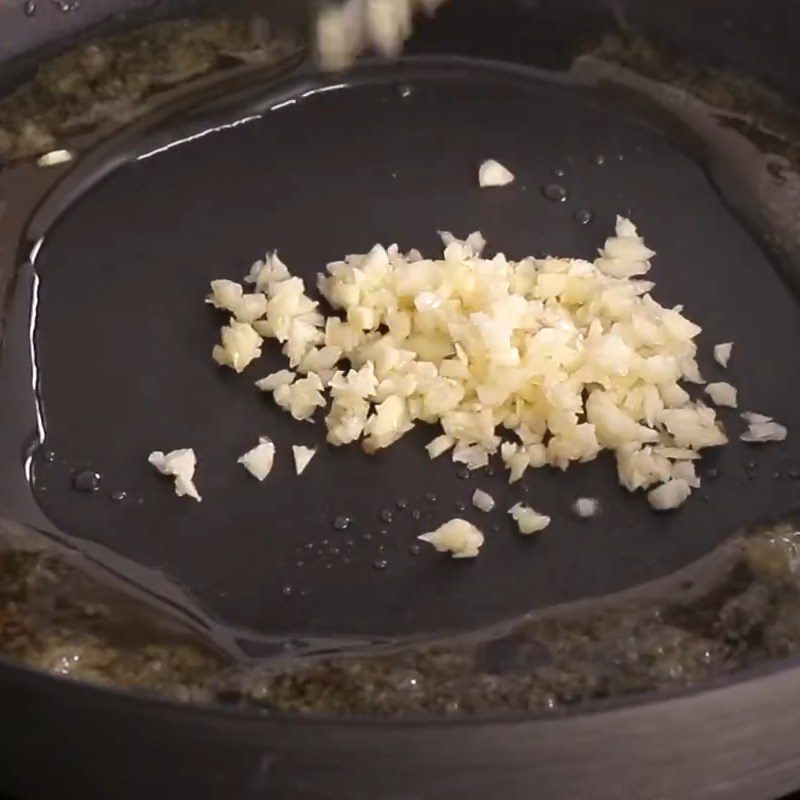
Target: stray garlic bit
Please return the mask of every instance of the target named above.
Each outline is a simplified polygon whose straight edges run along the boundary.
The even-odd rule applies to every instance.
[[[749,443],[763,443],[784,441],[788,435],[788,429],[784,426],[776,422],[770,417],[754,412],[745,412],[740,415],[748,425],[748,430],[740,436],[741,441]]]
[[[316,449],[303,446],[293,446],[292,447],[297,476],[302,475],[309,464],[316,454]]]
[[[196,456],[193,449],[178,449],[165,454],[161,451],[154,451],[149,455],[148,460],[161,474],[174,477],[175,485],[175,492],[179,497],[188,496],[199,502],[202,500],[194,484],[193,479],[196,467]]]
[[[491,495],[484,491],[476,488],[472,498],[472,504],[477,508],[485,513],[489,513],[494,509],[496,504],[494,499]]]
[[[485,538],[479,529],[467,521],[456,518],[444,524],[434,531],[420,535],[419,539],[433,545],[438,552],[450,552],[455,559],[473,558],[477,556]]]
[[[488,159],[481,164],[479,170],[479,184],[481,188],[496,187],[502,187],[512,183],[515,179],[514,174],[503,165],[494,159]]]
[[[530,507],[517,502],[507,513],[516,521],[520,534],[529,535],[541,531],[548,527],[551,521],[550,517],[539,513]]]
[[[714,358],[717,363],[724,368],[727,368],[732,354],[733,342],[729,342],[725,343],[721,343],[714,346]]]
[[[247,471],[261,482],[271,473],[274,463],[276,449],[274,443],[267,437],[259,437],[259,444],[238,459],[238,463],[242,464]]]

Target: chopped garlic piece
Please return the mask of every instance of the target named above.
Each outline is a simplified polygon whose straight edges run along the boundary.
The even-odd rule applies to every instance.
[[[254,322],[262,317],[267,313],[268,305],[267,297],[260,292],[244,295],[242,285],[229,280],[222,279],[211,282],[211,294],[207,301],[216,308],[231,312],[239,322],[250,323]]]
[[[742,441],[750,443],[763,443],[784,441],[787,437],[788,431],[786,427],[773,421],[750,423],[748,430],[739,437]]]
[[[618,215],[616,226],[616,236],[607,239],[604,247],[600,252],[600,257],[595,262],[596,267],[604,274],[614,278],[629,278],[644,274],[649,271],[650,267],[649,259],[654,256],[655,252],[649,249],[638,234],[636,227],[628,220]]]
[[[241,299],[243,295],[243,289],[241,285],[233,281],[224,279],[211,281],[211,294],[207,300],[211,304],[216,308],[233,312],[234,307]]]
[[[302,474],[316,454],[316,449],[303,446],[293,446],[292,449],[296,469],[296,473],[298,476]]]
[[[322,4],[316,16],[315,27],[315,42],[318,59],[322,68],[326,70],[341,70],[350,66],[361,52],[371,48],[386,57],[397,57],[412,32],[412,18],[418,7],[430,15],[444,0],[340,0]]]
[[[296,377],[295,373],[289,370],[280,370],[267,376],[254,384],[261,390],[266,391],[273,392],[281,386],[290,386],[294,381]]]
[[[222,328],[222,345],[215,345],[212,355],[215,361],[222,366],[229,366],[239,374],[254,360],[261,355],[262,338],[250,324],[231,320],[230,324]]]
[[[483,235],[478,231],[473,232],[467,236],[466,240],[461,240],[456,237],[449,231],[438,231],[439,235],[445,248],[456,243],[461,248],[465,259],[480,257],[487,243]]]
[[[653,449],[656,454],[672,460],[695,460],[701,458],[701,454],[691,449],[663,446],[658,446]]]
[[[455,439],[446,435],[441,435],[430,442],[426,447],[430,458],[433,459],[437,458],[453,447],[455,443]]]
[[[658,422],[666,428],[673,437],[675,444],[679,447],[685,447],[695,449],[702,449],[726,444],[728,440],[726,436],[716,420],[713,410],[698,404],[696,406],[678,409],[665,410],[659,414]]]
[[[725,382],[709,383],[705,390],[716,406],[721,406],[737,408],[737,389],[730,384]]]
[[[290,385],[279,385],[273,391],[273,398],[278,406],[289,412],[298,421],[310,420],[317,408],[325,407],[325,400],[322,392],[324,387],[320,378],[314,373],[309,373],[306,377],[295,381]]]
[[[750,443],[756,443],[777,442],[785,440],[789,432],[786,427],[776,422],[770,417],[755,412],[745,411],[740,416],[749,425],[748,430],[740,436],[740,440]]]
[[[579,517],[585,519],[591,518],[598,513],[600,506],[599,500],[595,498],[581,497],[576,500],[572,507],[575,514]]]
[[[760,423],[765,423],[772,422],[774,418],[755,412],[746,411],[741,413],[741,418],[750,425]]]
[[[51,167],[70,162],[74,159],[74,155],[70,150],[60,149],[48,152],[40,156],[36,162],[37,166],[42,167]]]
[[[479,444],[468,445],[463,443],[457,443],[453,450],[452,460],[456,463],[461,463],[471,470],[475,470],[487,466],[489,461],[489,454],[485,447]]]
[[[258,261],[254,263],[248,276],[243,279],[247,283],[254,283],[259,291],[265,291],[269,293],[270,287],[273,285],[289,279],[291,275],[287,267],[278,256],[277,252],[272,252],[266,256],[265,261]]]
[[[188,496],[201,503],[202,499],[194,485],[193,478],[196,467],[196,456],[193,449],[178,449],[165,454],[160,451],[154,451],[149,455],[148,460],[161,474],[168,476],[173,476],[175,480],[175,492],[179,497]]]
[[[496,504],[494,499],[491,495],[484,491],[476,488],[472,498],[472,504],[481,511],[488,513],[494,509]]]
[[[259,444],[239,458],[238,463],[242,464],[249,473],[262,482],[270,473],[273,467],[276,449],[274,443],[267,437],[262,437],[259,437]]]
[[[516,503],[508,512],[517,524],[520,534],[529,535],[543,530],[551,523],[551,518],[536,511],[528,506],[521,503]]]
[[[477,556],[484,541],[484,537],[480,530],[470,523],[464,520],[455,518],[444,524],[434,531],[420,535],[419,539],[433,545],[438,552],[450,552],[455,559],[472,558]]]
[[[721,343],[714,346],[714,358],[717,363],[724,368],[727,368],[729,362],[732,354],[733,342],[729,342],[725,343]]]
[[[689,484],[685,479],[678,478],[672,479],[648,493],[648,501],[653,509],[659,511],[665,511],[675,509],[684,503],[691,493],[691,489]]]
[[[515,177],[504,165],[493,159],[488,159],[482,163],[479,169],[479,184],[481,188],[492,187],[500,187],[505,186],[514,181]]]
[[[672,478],[685,480],[691,488],[695,489],[701,487],[701,482],[696,473],[696,469],[694,463],[690,461],[678,461],[672,465],[671,472]]]
[[[656,483],[664,482],[671,477],[671,466],[666,457],[657,453],[650,447],[637,448],[633,445],[627,445],[617,450],[617,465],[619,481],[628,491],[632,492],[641,488],[647,488]]]

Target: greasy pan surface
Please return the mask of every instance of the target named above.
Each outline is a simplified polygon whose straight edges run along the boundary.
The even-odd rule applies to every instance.
[[[177,131],[160,132],[140,147],[141,156],[87,191],[45,234],[34,265],[39,278],[35,343],[45,440],[33,462],[36,501],[61,532],[94,542],[179,583],[224,621],[262,634],[388,636],[475,628],[556,603],[615,592],[674,571],[709,551],[738,529],[794,509],[796,485],[771,475],[797,455],[790,444],[755,451],[735,437],[744,427],[735,412],[723,415],[734,441],[705,461],[722,475],[679,514],[655,516],[642,498],[621,491],[611,458],[561,472],[540,469],[510,488],[502,471],[465,477],[445,458],[430,462],[423,446],[435,434],[424,427],[374,459],[353,448],[325,448],[322,424],[295,423],[253,388],[252,381],[284,365],[276,347],[240,377],[215,369],[208,358],[222,319],[201,303],[213,277],[239,278],[261,251],[275,247],[309,286],[322,265],[349,251],[364,252],[376,241],[439,250],[435,230],[482,231],[493,247],[517,258],[535,251],[591,257],[619,211],[630,208],[658,255],[652,274],[658,298],[668,306],[685,300],[688,315],[704,327],[701,369],[710,377],[723,372],[711,359],[713,342],[736,340],[736,358],[725,376],[737,385],[746,407],[769,412],[789,427],[800,426],[800,410],[793,401],[800,371],[798,308],[767,259],[724,204],[699,168],[664,137],[605,109],[607,97],[493,70],[433,65],[353,74],[350,88],[296,86],[253,103],[275,108],[262,118],[148,155],[172,142],[252,114],[252,107]],[[476,563],[452,563],[430,551],[413,554],[415,536],[459,514],[486,528],[489,543]],[[202,506],[179,500],[145,460],[150,450],[192,446],[198,452]],[[264,432],[277,442],[277,468],[264,485],[251,481],[234,462]],[[554,518],[552,533],[532,540],[515,536],[505,509],[523,499]],[[519,181],[501,193],[475,187],[475,166],[489,154],[512,166]],[[321,448],[311,467],[298,479],[289,455],[293,443]],[[73,475],[88,467],[103,475],[102,491],[89,495],[73,490]],[[603,511],[590,522],[579,520],[570,508],[578,496],[599,497]],[[499,509],[487,518],[470,505],[477,485],[495,495]],[[568,189],[568,201],[552,202],[539,190],[557,179]],[[7,345],[29,352],[28,324]],[[594,221],[580,226],[572,217],[581,207],[593,210]],[[108,495],[121,488],[130,498],[114,503]],[[337,516],[353,520],[346,530],[335,530]],[[756,458],[758,475],[748,477],[746,463]],[[24,429],[14,456],[33,432]]]

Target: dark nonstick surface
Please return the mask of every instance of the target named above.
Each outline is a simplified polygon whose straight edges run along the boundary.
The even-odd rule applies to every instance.
[[[612,228],[616,212],[629,210],[658,254],[652,276],[663,304],[685,303],[688,315],[703,326],[700,365],[709,378],[728,379],[739,387],[743,407],[770,413],[795,431],[800,425],[795,397],[798,386],[800,318],[795,301],[694,161],[657,132],[617,110],[607,96],[498,69],[433,62],[411,67],[363,69],[343,87],[285,86],[275,98],[258,96],[246,107],[164,131],[138,147],[141,153],[239,119],[257,106],[276,106],[260,119],[205,135],[121,167],[79,198],[47,234],[35,264],[41,281],[35,339],[47,439],[34,464],[36,499],[48,517],[77,543],[90,541],[153,571],[148,581],[174,580],[223,622],[260,634],[336,634],[383,637],[473,629],[541,607],[636,586],[694,561],[743,526],[794,509],[797,485],[771,476],[792,460],[793,444],[754,449],[736,441],[744,425],[734,412],[722,413],[733,442],[705,462],[720,472],[678,514],[654,515],[643,498],[621,490],[610,458],[563,473],[539,469],[510,489],[501,469],[462,480],[446,458],[430,463],[422,446],[435,433],[423,428],[374,459],[355,450],[324,447],[324,426],[293,422],[256,391],[252,382],[283,363],[276,348],[241,377],[215,368],[209,356],[223,318],[202,304],[208,281],[223,276],[238,279],[264,250],[275,248],[310,286],[323,265],[347,252],[364,251],[376,241],[437,252],[436,230],[483,231],[492,247],[517,258],[537,251],[590,258]],[[430,551],[411,554],[416,535],[460,514],[483,526],[488,542],[476,563],[453,563]],[[203,505],[180,499],[145,460],[151,449],[196,448]],[[278,467],[265,485],[250,480],[235,460],[265,432],[278,443]],[[504,510],[522,499],[554,517],[549,532],[533,540],[517,536]],[[476,187],[476,165],[491,155],[517,173],[517,183],[502,191],[482,191]],[[322,447],[303,478],[295,476],[289,448],[297,442]],[[90,496],[72,489],[72,474],[88,467],[103,474],[102,491]],[[578,496],[599,497],[603,513],[591,522],[578,520],[569,508]],[[477,485],[496,496],[499,510],[486,519],[470,506]],[[711,359],[713,343],[736,341],[731,369],[724,373]],[[552,203],[539,190],[552,181],[564,183],[568,201]],[[592,224],[578,225],[572,215],[584,206],[596,212]],[[336,516],[353,518],[347,531],[333,530]],[[123,503],[108,498],[117,489],[130,493]]]

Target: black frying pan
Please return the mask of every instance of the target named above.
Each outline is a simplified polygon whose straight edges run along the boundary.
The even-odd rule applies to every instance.
[[[576,4],[573,17],[550,3],[539,7],[457,1],[421,31],[416,56],[397,64],[365,63],[345,76],[322,77],[302,65],[262,83],[244,76],[190,95],[168,114],[150,115],[102,141],[74,165],[39,178],[15,165],[4,176],[11,197],[30,192],[30,215],[12,211],[5,232],[21,244],[3,250],[7,273],[21,263],[10,299],[0,383],[2,437],[0,499],[5,514],[86,555],[97,569],[192,624],[232,658],[271,657],[290,640],[298,651],[388,645],[492,628],[536,611],[624,592],[681,570],[723,546],[739,529],[796,511],[798,484],[784,478],[800,461],[796,442],[754,452],[737,441],[704,462],[704,470],[722,475],[678,515],[655,517],[642,500],[620,491],[612,464],[604,459],[563,475],[544,472],[510,489],[499,471],[463,478],[449,462],[429,462],[422,447],[432,434],[421,430],[378,458],[324,447],[303,479],[295,477],[287,454],[291,444],[321,444],[319,431],[287,420],[252,390],[252,378],[216,374],[207,359],[221,320],[201,307],[205,284],[214,277],[239,278],[264,249],[275,247],[307,282],[329,260],[381,240],[436,251],[435,229],[483,230],[491,246],[517,256],[534,251],[592,256],[619,213],[629,209],[659,254],[654,275],[662,303],[683,302],[705,329],[701,368],[713,375],[710,344],[735,338],[738,356],[730,374],[750,408],[767,411],[796,431],[799,315],[791,288],[797,217],[785,186],[758,151],[735,149],[725,129],[708,128],[692,107],[655,94],[655,86],[585,65],[564,77],[574,43],[616,24],[603,5]],[[36,741],[67,785],[96,796],[390,797],[527,796],[537,788],[547,796],[771,796],[794,787],[790,668],[659,702],[637,702],[553,719],[404,724],[277,719],[231,710],[179,708],[64,683],[6,666],[7,707],[27,722],[2,741],[15,765],[7,788],[23,796],[50,796],[53,786],[30,766]],[[642,2],[628,12],[673,45],[717,67],[728,62],[793,97],[789,58],[777,28],[753,29],[770,18],[768,9],[733,8],[723,25],[706,7],[681,26]],[[453,564],[414,547],[415,537],[458,513],[486,524],[468,505],[475,487],[491,490],[501,509],[527,499],[554,517],[559,530],[532,543],[515,537],[502,511],[492,518],[490,545],[475,564]],[[181,503],[145,462],[150,449],[195,447],[204,505]],[[264,487],[245,480],[234,459],[265,431],[285,456]],[[511,165],[519,179],[512,190],[489,195],[474,188],[474,166],[489,154]],[[603,513],[591,523],[575,518],[569,506],[580,495],[600,498]],[[98,472],[100,491],[75,492],[76,476]],[[541,189],[557,181],[567,190],[565,202],[552,202]],[[773,178],[751,191],[754,168]],[[267,353],[262,371],[280,364],[276,353]],[[69,719],[70,747],[56,734]],[[576,223],[576,212],[587,210],[592,222]]]

